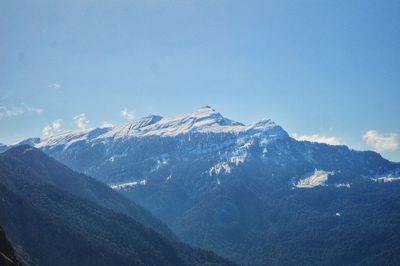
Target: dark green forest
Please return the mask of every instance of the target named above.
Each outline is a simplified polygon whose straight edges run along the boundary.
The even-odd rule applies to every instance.
[[[186,245],[167,238],[126,215],[104,207],[89,199],[75,195],[52,184],[57,177],[50,174],[46,177],[40,173],[55,166],[48,165],[51,160],[46,161],[39,167],[40,158],[47,156],[41,152],[26,146],[21,146],[0,155],[0,224],[5,228],[12,242],[17,249],[17,253],[26,263],[34,265],[233,265],[228,261],[223,259],[208,251],[193,249]],[[30,158],[37,157],[32,164],[26,164],[22,158],[28,153]],[[45,180],[52,175],[52,182]],[[73,179],[77,177],[72,175],[67,177]],[[80,184],[75,181],[71,183]]]
[[[279,189],[254,179],[247,179],[246,182],[238,180],[226,185],[185,214],[173,227],[181,238],[197,246],[214,250],[219,254],[250,265],[400,265],[400,183],[385,183],[361,182],[354,184],[352,189],[331,187],[318,187],[311,189]],[[220,239],[226,240],[221,245]]]

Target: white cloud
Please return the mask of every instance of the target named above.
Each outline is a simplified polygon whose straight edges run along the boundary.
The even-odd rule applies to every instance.
[[[23,115],[27,113],[32,113],[41,114],[43,113],[43,109],[29,106],[21,102],[20,104],[8,106],[4,105],[0,105],[0,119],[5,118],[13,117]]]
[[[113,124],[106,121],[105,122],[101,122],[103,123],[99,126],[102,128],[111,127],[113,127]]]
[[[310,135],[302,135],[295,133],[294,132],[291,136],[297,140],[302,141],[308,141],[313,142],[324,143],[332,145],[342,145],[343,143],[341,139],[337,137],[333,136],[329,136],[316,134]]]
[[[37,114],[41,114],[43,113],[43,109],[34,107],[25,106],[26,110],[29,112],[33,112]]]
[[[46,125],[43,130],[43,137],[46,138],[51,136],[61,131],[62,129],[62,124],[63,120],[61,119],[56,119],[50,124],[52,125]]]
[[[86,115],[83,113],[78,115],[73,118],[76,125],[79,129],[86,129],[88,125],[89,121],[88,119],[87,121]]]
[[[121,111],[120,115],[127,120],[131,120],[135,118],[134,114],[133,113],[133,112],[128,111],[127,108],[125,108]]]
[[[46,138],[52,135],[53,135],[51,126],[47,125],[43,128],[42,132],[43,138]]]
[[[0,106],[0,119],[10,117],[21,115],[25,112],[22,109],[6,107],[7,106]]]
[[[394,150],[398,149],[399,145],[398,141],[397,134],[393,133],[387,134],[380,134],[378,131],[374,130],[368,130],[362,137],[366,144],[370,146],[376,151],[381,152],[390,150]]]
[[[62,119],[58,119],[56,120],[52,123],[52,127],[56,130],[61,130]]]
[[[61,88],[61,84],[55,83],[52,84],[51,85],[50,83],[49,88],[56,90],[62,89]]]

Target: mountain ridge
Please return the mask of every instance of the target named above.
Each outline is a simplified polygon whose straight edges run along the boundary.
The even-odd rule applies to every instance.
[[[72,141],[86,140],[91,141],[95,139],[111,139],[129,137],[136,137],[159,136],[173,137],[184,134],[203,133],[244,133],[247,131],[266,131],[276,127],[280,129],[282,134],[287,134],[283,129],[271,120],[267,119],[262,119],[246,126],[239,122],[234,121],[224,117],[209,106],[205,106],[187,115],[180,115],[166,118],[156,115],[151,115],[141,118],[133,120],[123,125],[111,127],[66,131],[61,132],[44,139],[33,138],[31,142],[30,139],[20,142],[19,144],[31,144],[38,148],[44,147],[48,145],[62,145]]]

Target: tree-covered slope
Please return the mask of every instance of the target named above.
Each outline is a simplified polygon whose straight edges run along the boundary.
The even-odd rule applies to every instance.
[[[174,223],[173,228],[182,239],[196,246],[208,248],[237,261],[254,265],[399,265],[400,261],[400,233],[398,229],[400,222],[400,183],[360,183],[352,189],[321,186],[310,189],[283,189],[273,184],[267,184],[256,178],[249,176],[245,181],[237,179],[219,188],[182,215]]]
[[[93,201],[80,197],[61,189],[47,181],[42,181],[47,178],[41,175],[26,163],[17,158],[21,147],[9,154],[0,154],[0,222],[8,233],[14,245],[21,247],[21,255],[24,260],[34,265],[230,265],[230,263],[208,251],[195,250],[183,244],[168,239],[149,228],[142,225],[125,214],[118,213],[97,204]],[[27,153],[31,151],[24,149]]]
[[[133,218],[144,225],[148,226],[161,233],[171,239],[176,239],[173,233],[159,220],[146,210],[120,194],[116,192],[104,184],[86,175],[78,173],[74,171],[38,150],[26,145],[21,145],[12,148],[4,153],[7,157],[12,157],[20,162],[19,167],[25,168],[29,167],[33,174],[30,178],[37,181],[44,182],[55,186],[60,189],[75,195],[92,201],[102,206],[127,215]],[[17,172],[22,169],[15,169],[12,171]]]

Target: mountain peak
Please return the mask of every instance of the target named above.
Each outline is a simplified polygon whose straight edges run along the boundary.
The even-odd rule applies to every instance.
[[[103,135],[103,137],[116,137],[118,138],[137,134],[137,132],[139,132],[145,128],[155,124],[156,123],[163,119],[163,117],[158,115],[150,115],[137,119],[135,119],[126,124],[114,127],[110,131]]]
[[[40,138],[36,137],[34,138],[29,138],[22,141],[17,144],[20,145],[25,145],[34,146],[36,144],[40,143],[41,139],[40,141]]]
[[[208,105],[201,107],[197,110],[199,111],[202,110],[203,111],[216,112],[215,109]]]
[[[198,109],[210,109],[214,111],[215,111],[211,106],[207,105],[204,106]]]
[[[148,126],[149,125],[153,124],[159,121],[164,117],[157,115],[150,114],[152,115],[149,115],[132,121],[127,124],[128,125],[130,126],[130,129],[136,129]]]
[[[129,122],[123,125],[113,127],[97,129],[87,129],[79,131],[72,131],[62,132],[58,134],[41,141],[37,140],[26,141],[21,143],[39,147],[59,145],[69,145],[79,141],[90,142],[94,140],[114,139],[135,137],[158,136],[172,137],[184,134],[193,133],[219,133],[250,134],[267,135],[272,133],[279,136],[287,135],[285,131],[270,119],[263,119],[249,125],[245,125],[227,118],[210,106],[203,106],[189,114],[179,115],[172,117],[164,117],[157,115],[149,115]]]
[[[259,120],[249,125],[248,128],[250,128],[258,130],[264,130],[272,128],[278,125],[273,121],[271,119],[267,119],[265,118],[260,120]]]
[[[38,156],[41,157],[46,156],[44,152],[29,145],[25,144],[22,144],[12,147],[3,153],[6,155],[13,156],[14,156],[22,158],[27,156],[28,157],[33,158]]]
[[[200,116],[201,117],[215,115],[217,114],[221,116],[218,112],[214,111],[216,110],[209,106],[204,106],[200,108],[191,113],[191,115],[196,117]]]
[[[242,123],[235,122],[224,117],[209,106],[204,106],[187,115],[180,115],[161,119],[156,122],[143,127],[138,128],[135,132],[136,136],[158,135],[161,136],[175,136],[191,132],[221,132],[235,130],[231,127],[239,126],[242,127]]]

